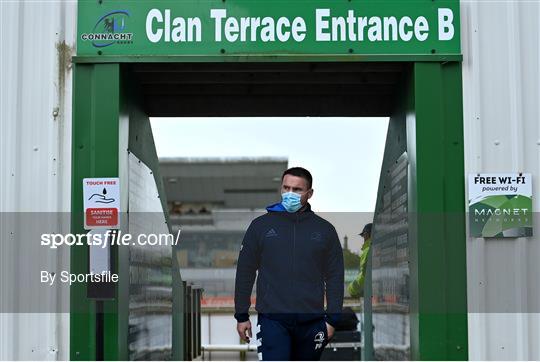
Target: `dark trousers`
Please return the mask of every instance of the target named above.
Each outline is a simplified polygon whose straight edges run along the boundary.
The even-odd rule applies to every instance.
[[[320,360],[324,348],[328,342],[328,334],[325,320],[322,318],[306,322],[299,322],[293,319],[289,320],[275,320],[268,317],[263,314],[259,313],[257,319],[257,324],[260,330],[256,333],[257,345],[257,349],[259,360]]]

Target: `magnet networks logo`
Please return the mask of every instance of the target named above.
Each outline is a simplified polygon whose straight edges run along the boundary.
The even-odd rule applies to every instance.
[[[114,10],[100,17],[96,23],[91,33],[83,33],[81,36],[81,40],[86,41],[91,41],[94,47],[101,48],[116,44],[132,44],[133,33],[129,32],[125,32],[127,21],[130,15],[129,11],[125,10]]]

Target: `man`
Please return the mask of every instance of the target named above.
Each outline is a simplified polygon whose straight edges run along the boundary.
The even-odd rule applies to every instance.
[[[360,263],[360,271],[357,277],[350,283],[348,287],[348,291],[351,296],[355,298],[363,297],[364,293],[364,284],[365,280],[366,268],[369,252],[371,241],[372,223],[367,223],[364,227],[362,231],[359,235],[363,237],[364,242],[361,248]]]
[[[308,201],[313,194],[311,173],[304,168],[294,167],[285,171],[282,176],[281,192],[282,202],[267,207],[267,213],[253,220],[246,232],[240,249],[235,282],[235,317],[240,338],[248,342],[253,335],[248,313],[253,284],[257,273],[257,296],[256,303],[258,332],[257,336],[258,355],[260,360],[319,360],[324,348],[334,333],[334,327],[339,320],[343,302],[344,269],[342,248],[335,228],[328,222],[313,212]],[[328,306],[324,310],[325,293]]]

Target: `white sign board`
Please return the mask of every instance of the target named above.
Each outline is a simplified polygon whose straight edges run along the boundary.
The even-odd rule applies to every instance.
[[[487,173],[483,174],[470,174],[468,183],[470,236],[475,237],[519,237],[532,236],[533,227],[532,222],[533,218],[532,209],[532,179],[531,174],[519,173]]]
[[[120,212],[120,187],[119,178],[84,178],[83,183],[84,213],[84,226],[86,230],[95,229],[118,229],[120,222],[119,216]]]

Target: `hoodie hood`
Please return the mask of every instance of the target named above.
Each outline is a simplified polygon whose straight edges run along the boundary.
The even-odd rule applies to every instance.
[[[286,210],[281,203],[277,203],[270,205],[266,207],[266,210],[269,212],[285,212]]]
[[[274,203],[276,204],[272,204],[266,207],[266,210],[269,212],[287,212],[284,206],[280,203]],[[307,203],[307,206],[303,212],[311,211],[311,207],[309,203]]]

